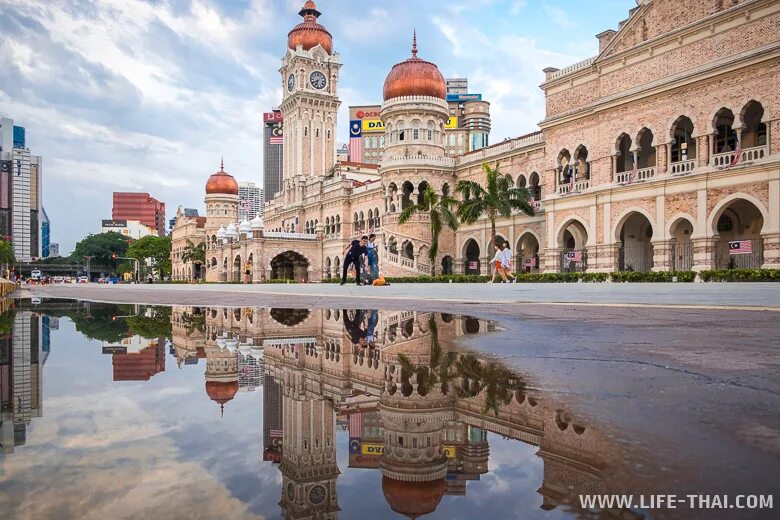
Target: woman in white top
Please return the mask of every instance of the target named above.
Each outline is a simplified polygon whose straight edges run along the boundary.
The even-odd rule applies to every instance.
[[[502,252],[501,250],[502,255],[501,262],[502,276],[504,280],[510,283],[515,283],[517,279],[513,276],[511,267],[512,255],[511,250],[508,242],[504,242]]]
[[[495,279],[496,273],[499,273],[502,278],[503,282],[507,282],[505,273],[506,271],[503,267],[503,257],[502,244],[496,242],[494,244],[495,254],[493,258],[490,262],[490,266],[492,267],[492,275],[491,280],[487,283],[494,283]]]

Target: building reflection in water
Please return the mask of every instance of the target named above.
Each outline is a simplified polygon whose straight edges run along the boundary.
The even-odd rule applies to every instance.
[[[282,477],[279,504],[285,519],[336,519],[340,512],[336,484],[341,471],[336,460],[337,419],[348,431],[348,467],[380,471],[382,490],[390,509],[411,519],[434,512],[445,495],[466,495],[469,481],[477,481],[490,470],[489,433],[536,446],[545,470],[538,489],[545,510],[570,502],[581,493],[609,493],[604,476],[604,460],[598,455],[614,449],[603,436],[536,392],[529,392],[523,379],[499,363],[454,347],[457,337],[493,331],[492,322],[450,315],[404,311],[184,307],[162,308],[130,306],[105,308],[74,301],[65,310],[44,304],[36,310],[19,309],[4,313],[0,325],[0,388],[2,392],[1,442],[4,453],[23,443],[27,424],[41,413],[41,366],[45,360],[52,320],[64,315],[73,320],[80,333],[103,340],[103,353],[111,355],[114,381],[147,380],[165,369],[166,348],[183,370],[205,358],[205,393],[227,414],[237,393],[263,387],[263,461],[277,465]]]

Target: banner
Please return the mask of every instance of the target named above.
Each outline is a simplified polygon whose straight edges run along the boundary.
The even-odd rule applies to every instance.
[[[443,446],[443,451],[447,458],[451,458],[449,459],[455,458],[457,447],[455,446],[445,446],[447,445]]]
[[[451,116],[445,126],[445,129],[454,129],[458,128],[458,118],[459,117]]]
[[[482,101],[482,94],[446,94],[446,101],[451,102]]]
[[[363,133],[384,132],[385,128],[383,122],[379,119],[363,119],[361,128]]]
[[[263,119],[265,123],[274,122],[281,122],[283,119],[282,114],[279,110],[274,112],[267,112],[263,114]]]
[[[355,138],[361,137],[362,133],[361,132],[362,126],[360,120],[350,120],[350,137]]]

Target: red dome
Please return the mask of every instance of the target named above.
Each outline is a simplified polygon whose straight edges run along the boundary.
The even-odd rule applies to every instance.
[[[228,382],[208,381],[205,384],[206,392],[210,399],[222,405],[233,399],[239,388],[239,385],[237,381]]]
[[[332,37],[325,27],[318,23],[317,19],[321,14],[317,9],[315,3],[311,0],[307,0],[298,15],[303,17],[304,21],[293,28],[288,34],[288,48],[295,49],[299,44],[307,51],[319,45],[329,54],[332,54]]]
[[[224,166],[222,162],[220,170],[208,178],[206,185],[206,194],[223,194],[238,195],[239,192],[237,183],[233,176],[224,171]]]
[[[384,100],[405,96],[427,96],[446,99],[446,81],[436,65],[417,57],[416,33],[414,36],[412,51],[412,57],[393,66],[384,83],[383,96]]]
[[[415,518],[435,511],[445,492],[445,479],[423,482],[406,482],[383,476],[382,481],[382,489],[386,500],[393,511],[411,518]]]

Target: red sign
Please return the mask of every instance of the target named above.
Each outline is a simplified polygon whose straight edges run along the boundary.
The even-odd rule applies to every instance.
[[[283,120],[282,112],[278,111],[273,111],[275,112],[267,112],[263,114],[263,118],[264,122],[268,123],[269,122],[278,122]]]
[[[380,116],[380,112],[378,111],[373,111],[367,112],[360,110],[356,112],[356,118],[359,119],[363,119],[364,117],[368,117],[375,118]]]

